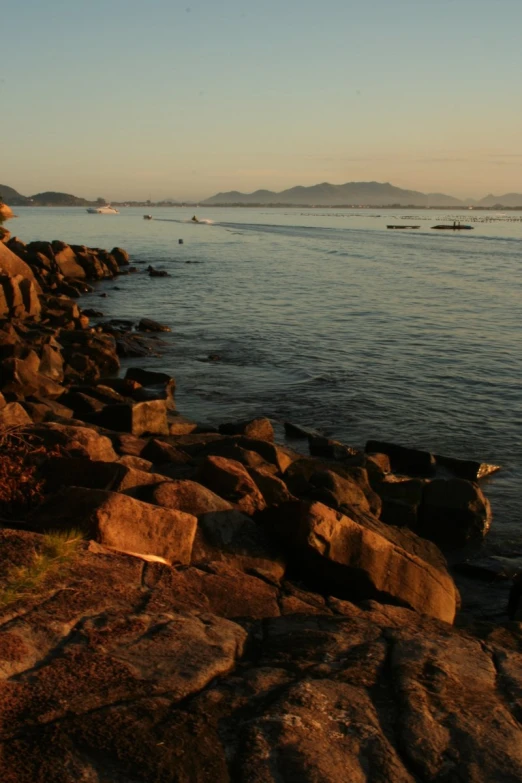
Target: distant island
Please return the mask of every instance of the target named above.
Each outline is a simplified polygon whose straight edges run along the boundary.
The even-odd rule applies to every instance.
[[[469,199],[463,200],[441,193],[432,193],[426,194],[417,191],[401,189],[388,183],[370,182],[351,182],[336,186],[327,182],[308,187],[298,186],[279,192],[260,190],[247,194],[236,191],[220,193],[200,203],[209,206],[268,206],[347,207],[357,208],[370,207],[384,208],[409,207],[435,208],[442,207],[522,208],[522,194],[512,193],[496,196],[491,194],[480,200]]]
[[[508,193],[498,196],[490,194],[479,200],[471,199],[464,200],[441,193],[426,193],[398,188],[390,183],[368,182],[351,182],[336,186],[326,182],[308,187],[298,186],[278,192],[261,190],[246,194],[236,191],[222,192],[198,203],[204,207],[257,207],[360,208],[461,208],[488,209],[522,209],[522,193]],[[108,202],[103,198],[89,200],[66,193],[47,191],[26,197],[7,185],[0,185],[0,199],[13,206],[46,206],[77,207],[100,206]],[[111,201],[114,206],[174,207],[197,206],[193,201],[181,202],[171,199],[158,201]]]

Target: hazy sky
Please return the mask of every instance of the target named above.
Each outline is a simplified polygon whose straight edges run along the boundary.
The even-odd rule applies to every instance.
[[[283,189],[294,185],[359,180],[389,181],[402,187],[474,197],[522,190],[522,0],[197,0],[21,0],[17,3],[0,1],[2,36],[0,71],[0,181],[27,195],[44,190],[60,190],[86,197],[154,199],[165,197],[200,199],[225,190]]]

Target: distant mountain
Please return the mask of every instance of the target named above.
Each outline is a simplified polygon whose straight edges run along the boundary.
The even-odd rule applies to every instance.
[[[518,193],[509,193],[499,196],[497,196],[490,194],[475,203],[479,206],[488,207],[500,206],[503,207],[522,207],[522,194]]]
[[[0,196],[3,201],[11,206],[21,206],[28,203],[28,199],[24,196],[17,192],[15,189],[5,185],[0,185]]]
[[[242,205],[255,204],[265,205],[269,204],[319,206],[339,206],[343,205],[362,206],[464,206],[466,202],[444,194],[426,194],[416,191],[401,189],[388,183],[370,182],[353,182],[335,186],[327,182],[308,187],[297,186],[278,193],[266,190],[259,190],[247,195],[236,191],[220,193],[200,203],[207,205],[238,204]]]
[[[77,197],[73,195],[59,192],[44,192],[33,195],[31,198],[33,205],[38,206],[87,206],[90,202],[82,198]]]

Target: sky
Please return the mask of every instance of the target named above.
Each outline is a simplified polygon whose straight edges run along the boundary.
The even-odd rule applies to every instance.
[[[0,65],[0,182],[28,195],[47,190],[63,191],[87,198],[200,200],[221,191],[281,190],[296,185],[376,180],[411,189],[473,198],[522,190],[522,0],[201,0],[4,0],[0,0],[2,39]]]

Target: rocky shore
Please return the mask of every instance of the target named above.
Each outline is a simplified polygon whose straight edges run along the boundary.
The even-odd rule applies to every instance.
[[[8,783],[147,783],[216,782],[289,783],[522,781],[522,608],[518,584],[511,590],[510,623],[478,623],[459,613],[460,599],[444,555],[488,533],[491,508],[478,482],[498,467],[371,440],[362,452],[289,422],[284,427],[300,451],[276,442],[272,423],[265,418],[224,423],[213,429],[176,412],[174,377],[139,367],[139,358],[161,351],[161,332],[169,327],[144,317],[138,324],[105,320],[88,298],[93,282],[133,273],[148,274],[119,247],[109,251],[53,241],[25,244],[0,227],[0,658],[2,698],[0,704],[0,779]],[[121,377],[120,358],[137,358]]]

